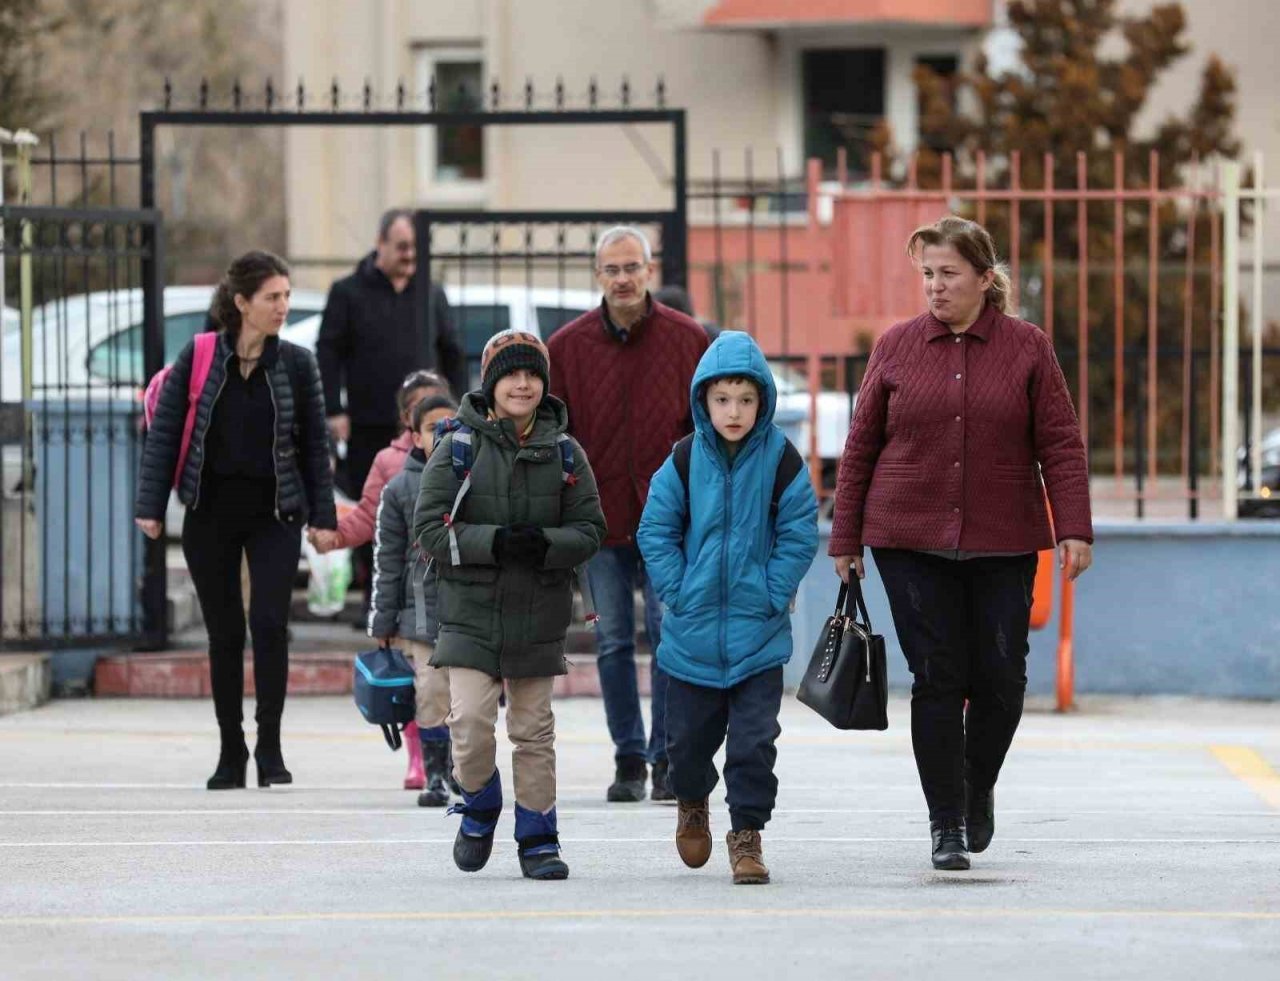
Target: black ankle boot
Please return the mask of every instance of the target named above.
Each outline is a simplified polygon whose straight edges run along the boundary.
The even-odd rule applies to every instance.
[[[279,726],[259,724],[257,742],[253,753],[258,774],[258,784],[260,788],[276,785],[292,784],[292,774],[286,769],[282,756]]]
[[[935,869],[953,871],[968,870],[970,866],[970,856],[966,845],[964,820],[959,818],[932,821],[930,825],[932,844],[932,862]]]
[[[973,853],[983,852],[989,845],[994,835],[994,788],[989,788],[984,791],[977,790],[966,781],[965,785],[966,807],[966,822],[968,850]]]
[[[244,789],[246,782],[246,772],[249,753],[242,734],[234,736],[224,735],[216,768],[214,772],[209,778],[206,785],[208,790]]]
[[[416,799],[419,807],[440,807],[449,804],[449,790],[445,780],[445,769],[448,757],[448,742],[440,740],[422,742],[422,751],[426,782],[425,788]]]
[[[645,800],[648,771],[645,758],[641,756],[623,756],[617,760],[615,780],[607,791],[607,801],[612,802],[637,802]]]

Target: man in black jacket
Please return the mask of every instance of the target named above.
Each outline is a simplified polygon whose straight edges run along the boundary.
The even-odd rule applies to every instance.
[[[400,423],[396,403],[397,389],[408,371],[429,368],[442,372],[458,394],[467,386],[465,354],[457,338],[445,292],[431,283],[426,305],[417,298],[415,233],[412,211],[394,208],[381,217],[375,251],[361,260],[353,274],[335,282],[330,290],[318,337],[316,354],[323,380],[329,428],[335,439],[346,441],[349,493],[358,498],[376,453],[399,435]],[[345,408],[340,394],[345,387],[347,399]]]

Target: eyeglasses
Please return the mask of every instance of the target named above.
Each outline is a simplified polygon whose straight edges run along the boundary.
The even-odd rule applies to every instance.
[[[598,273],[606,279],[615,279],[621,274],[629,277],[633,277],[646,267],[643,263],[632,262],[622,266],[612,265],[607,265],[602,267],[598,267]]]

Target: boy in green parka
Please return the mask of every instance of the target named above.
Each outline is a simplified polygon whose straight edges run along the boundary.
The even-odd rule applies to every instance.
[[[481,360],[482,389],[465,395],[452,429],[439,440],[424,471],[415,516],[414,536],[437,563],[439,633],[431,665],[450,668],[451,705],[448,725],[453,739],[454,775],[462,788],[464,803],[450,810],[463,815],[454,850],[455,863],[464,871],[478,871],[487,863],[503,799],[496,759],[495,730],[501,691],[507,686],[507,732],[514,746],[515,832],[522,874],[535,879],[565,879],[569,869],[560,856],[556,816],[555,734],[551,700],[554,676],[566,673],[565,640],[573,609],[572,571],[598,550],[606,529],[594,477],[582,448],[568,436],[565,404],[547,394],[550,358],[541,340],[529,332],[510,330],[497,333],[485,346]]]

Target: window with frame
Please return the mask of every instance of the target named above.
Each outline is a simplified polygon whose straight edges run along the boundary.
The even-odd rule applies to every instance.
[[[438,190],[482,187],[486,177],[485,142],[484,127],[476,124],[425,127],[419,138],[425,188]],[[480,48],[476,47],[423,48],[417,52],[417,77],[420,92],[425,92],[434,84],[436,110],[442,112],[479,112],[485,108],[484,62]]]

